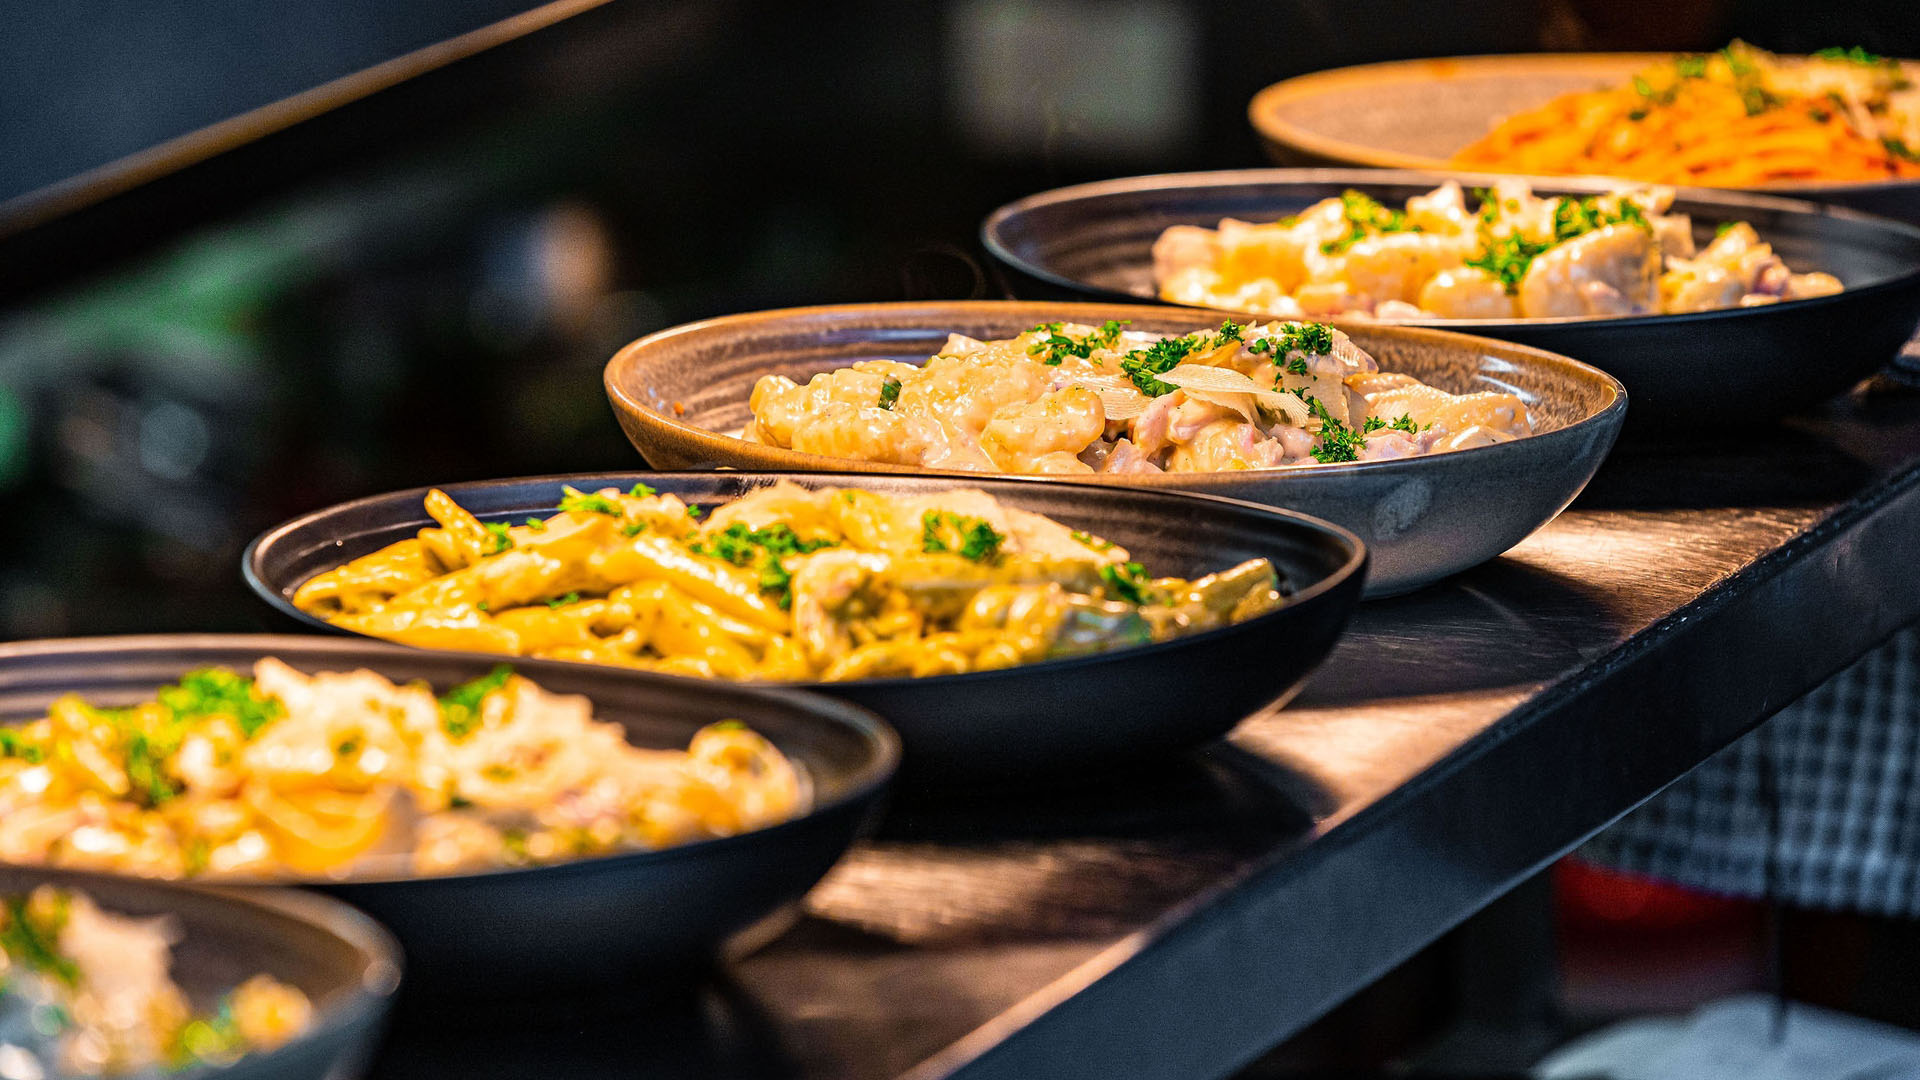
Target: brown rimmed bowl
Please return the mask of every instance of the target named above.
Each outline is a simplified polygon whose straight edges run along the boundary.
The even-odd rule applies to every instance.
[[[1395,169],[1446,170],[1454,154],[1484,136],[1503,118],[1543,105],[1561,94],[1619,86],[1650,65],[1672,59],[1673,53],[1555,53],[1470,56],[1407,60],[1330,69],[1291,78],[1264,88],[1249,102],[1248,115],[1270,158],[1280,165],[1337,165]],[[1920,179],[1844,182],[1794,181],[1769,183],[1744,190],[1834,204],[1920,222]]]
[[[1527,403],[1536,434],[1503,444],[1414,458],[1270,470],[1115,477],[1030,478],[1033,482],[1095,484],[1118,496],[1126,490],[1184,491],[1243,500],[1318,517],[1358,534],[1370,552],[1368,596],[1403,593],[1496,557],[1556,516],[1584,488],[1612,445],[1627,411],[1626,392],[1614,378],[1583,363],[1536,349],[1431,329],[1353,324],[1342,327],[1388,371],[1405,372],[1448,391],[1501,390],[1517,394]],[[887,358],[918,364],[938,350],[952,331],[983,339],[1010,337],[1041,322],[1129,320],[1132,329],[1182,334],[1219,325],[1222,316],[1193,309],[1102,304],[955,301],[796,308],[723,317],[661,331],[622,348],[605,369],[606,389],[622,427],[649,464],[662,469],[726,467],[751,470],[928,474],[930,470],[830,458],[747,442],[728,435],[746,425],[750,390],[759,377],[777,372],[798,380],[860,360]]]

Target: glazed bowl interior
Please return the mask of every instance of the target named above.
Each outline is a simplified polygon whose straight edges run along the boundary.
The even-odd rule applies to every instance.
[[[264,973],[303,992],[315,1007],[312,1023],[304,1033],[273,1051],[248,1055],[226,1066],[200,1066],[181,1075],[223,1078],[286,1077],[307,1080],[354,1073],[369,1055],[401,975],[401,955],[392,938],[365,916],[343,904],[320,896],[284,890],[199,890],[148,880],[39,868],[0,865],[0,895],[16,895],[47,884],[84,893],[109,914],[142,918],[164,916],[180,934],[172,949],[171,975],[198,1012],[214,1010],[222,996],[253,976]]]
[[[1008,478],[705,472],[602,474],[448,485],[443,490],[482,520],[514,521],[555,508],[564,485],[590,491],[642,482],[707,508],[782,480],[818,487],[854,486],[903,497],[961,486],[981,488],[1008,505],[1039,513],[1119,543],[1154,573],[1196,577],[1256,557],[1273,562],[1289,600],[1280,609],[1231,626],[1168,641],[1073,658],[965,674],[782,685],[846,698],[888,718],[901,733],[910,781],[945,786],[1075,773],[1185,749],[1217,737],[1253,711],[1290,695],[1330,648],[1358,598],[1367,560],[1359,540],[1326,523],[1268,508],[1167,492],[1117,489]],[[422,508],[423,490],[367,498],[305,516],[263,534],[246,556],[246,576],[255,590],[288,624],[321,631],[336,629],[294,607],[289,598],[308,577],[413,533],[430,522]]]
[[[878,717],[846,702],[794,693],[655,676],[639,672],[515,658],[513,668],[550,692],[588,696],[598,719],[621,724],[632,744],[681,749],[705,723],[738,719],[764,735],[795,763],[811,791],[808,811],[776,826],[676,847],[442,876],[413,876],[405,857],[369,857],[337,876],[278,879],[324,889],[366,910],[394,932],[406,950],[414,987],[500,989],[499,970],[511,970],[528,985],[592,984],[692,968],[713,957],[729,938],[803,895],[865,828],[898,762],[898,739]],[[503,658],[451,652],[431,652],[342,637],[248,635],[162,635],[16,643],[0,647],[0,723],[39,717],[54,698],[70,691],[101,707],[133,704],[186,671],[214,665],[246,672],[259,657],[274,656],[305,672],[369,669],[397,683],[424,680],[438,690],[487,674]]]
[[[1084,482],[1119,488],[1189,491],[1254,501],[1320,517],[1359,534],[1372,555],[1369,595],[1405,592],[1496,556],[1552,518],[1578,493],[1609,449],[1627,409],[1626,395],[1616,379],[1574,360],[1527,347],[1424,328],[1353,324],[1343,328],[1387,370],[1405,372],[1453,393],[1496,389],[1522,397],[1534,426],[1534,435],[1494,446],[1395,460],[1255,471],[1043,478],[1038,482]],[[945,302],[804,308],[730,316],[662,331],[625,347],[607,366],[608,395],[630,440],[656,469],[727,467],[758,470],[926,473],[925,469],[830,458],[732,438],[749,419],[748,400],[756,379],[774,373],[800,380],[860,360],[886,358],[919,364],[939,348],[951,331],[982,339],[1010,337],[1041,322],[1126,320],[1136,329],[1178,334],[1218,327],[1223,316],[1192,309],[1133,305],[996,302]]]

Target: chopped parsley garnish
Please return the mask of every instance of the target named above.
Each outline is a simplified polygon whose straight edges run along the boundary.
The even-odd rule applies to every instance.
[[[1363,193],[1349,189],[1339,196],[1347,229],[1342,235],[1321,245],[1324,254],[1337,254],[1343,252],[1359,241],[1376,234],[1423,231],[1418,225],[1410,221],[1404,212],[1392,210]]]
[[[1171,370],[1200,345],[1198,335],[1161,339],[1145,348],[1131,351],[1120,362],[1121,369],[1141,392],[1149,396],[1157,397],[1172,393],[1177,388],[1158,380],[1156,376]]]
[[[188,672],[174,685],[161,688],[157,694],[157,701],[171,711],[175,720],[181,722],[194,721],[217,715],[229,716],[238,725],[245,737],[252,738],[263,726],[285,714],[280,700],[258,694],[252,679],[221,668],[209,668]]]
[[[1496,202],[1482,189],[1476,193],[1483,199],[1478,219],[1483,249],[1464,261],[1464,265],[1480,269],[1495,277],[1509,294],[1515,293],[1535,258],[1562,243],[1611,225],[1625,224],[1651,231],[1651,225],[1640,207],[1627,199],[1617,199],[1611,207],[1601,206],[1599,195],[1580,198],[1563,197],[1557,200],[1553,212],[1554,237],[1546,242],[1532,241],[1516,233],[1496,240],[1491,237],[1491,228],[1502,212]]]
[[[1138,606],[1154,603],[1159,598],[1151,587],[1144,567],[1138,561],[1118,564],[1104,564],[1099,569],[1099,574],[1116,599]]]
[[[1115,547],[1112,542],[1083,531],[1075,530],[1070,532],[1070,537],[1077,542],[1096,551],[1106,551]]]
[[[892,410],[899,396],[902,386],[900,380],[891,376],[886,376],[883,380],[878,399],[878,407],[884,410]]]
[[[233,1014],[231,995],[227,995],[213,1015],[205,1019],[195,1019],[184,1025],[175,1036],[168,1051],[169,1064],[176,1069],[185,1069],[201,1063],[221,1063],[231,1060],[246,1050],[246,1041]]]
[[[1325,355],[1333,352],[1334,342],[1331,328],[1325,324],[1311,323],[1285,323],[1276,331],[1247,345],[1247,351],[1271,357],[1275,365],[1282,365],[1284,359],[1297,352],[1304,355],[1283,365],[1292,374],[1308,375],[1308,367],[1303,357]]]
[[[1358,460],[1358,452],[1366,443],[1364,432],[1356,430],[1333,417],[1320,400],[1302,392],[1299,396],[1306,404],[1312,417],[1320,419],[1322,425],[1317,434],[1317,442],[1310,454],[1324,465]]]
[[[585,513],[599,513],[617,517],[622,515],[623,511],[620,505],[612,499],[604,495],[583,493],[569,486],[562,486],[563,496],[559,504],[560,512]]]
[[[621,531],[623,536],[630,537],[637,536],[647,528],[647,523],[643,522],[632,522],[622,526]]]
[[[1850,48],[1834,47],[1823,48],[1811,54],[1815,58],[1824,60],[1843,61],[1866,65],[1879,65],[1889,63],[1888,58],[1867,51],[1857,45]]]
[[[697,520],[701,518],[704,512],[698,505],[692,504],[686,505],[686,517]]]
[[[737,522],[691,546],[694,553],[721,560],[736,566],[756,568],[759,572],[758,585],[762,592],[775,594],[783,610],[791,606],[791,574],[782,563],[785,558],[837,546],[837,542],[829,539],[806,540],[800,537],[786,523],[775,523],[759,529],[750,529],[744,524]]]
[[[1047,335],[1027,345],[1027,353],[1049,365],[1057,365],[1069,356],[1086,359],[1096,350],[1111,347],[1118,339],[1125,321],[1107,320],[1100,328],[1077,340],[1063,331],[1065,325],[1059,322],[1043,323],[1033,328],[1028,333]]]
[[[996,531],[983,519],[943,511],[929,510],[922,515],[922,551],[928,553],[952,552],[973,562],[990,562],[996,559],[1005,536]]]
[[[495,666],[489,674],[453,687],[438,699],[441,712],[442,727],[451,738],[458,740],[466,737],[479,727],[481,721],[480,708],[482,701],[490,694],[503,688],[515,673],[510,665],[502,664]]]
[[[536,517],[530,517],[525,520],[524,524],[530,531],[541,532],[545,531],[547,527],[544,520]]]
[[[578,591],[571,591],[563,596],[549,599],[546,603],[549,608],[553,609],[579,602],[581,597]]]
[[[488,536],[488,548],[482,553],[487,556],[497,555],[511,549],[514,545],[509,533],[509,527],[506,523],[494,522],[483,523]]]
[[[1723,236],[1738,226],[1741,222],[1726,221],[1718,224],[1715,228],[1714,235],[1716,239]]]
[[[1707,71],[1707,57],[1700,55],[1688,55],[1679,57],[1675,61],[1675,72],[1682,78],[1701,78],[1705,76]]]
[[[1389,429],[1402,431],[1410,435],[1416,435],[1422,430],[1431,428],[1431,422],[1423,427],[1417,426],[1411,416],[1403,413],[1399,418],[1387,425]]]
[[[1920,162],[1920,150],[1911,147],[1902,139],[1895,137],[1884,137],[1882,142],[1887,151],[1892,155],[1909,161]]]
[[[125,769],[134,800],[148,806],[159,806],[180,794],[181,790],[167,774],[163,767],[166,757],[179,748],[179,738],[156,741],[143,732],[135,731],[128,736],[123,748],[126,760]]]
[[[629,496],[635,498],[642,498],[651,497],[657,494],[657,490],[649,485],[642,483],[635,483],[628,492]]]
[[[31,741],[18,730],[11,728],[0,728],[0,758],[18,758],[30,765],[38,764],[45,760],[45,748]]]
[[[59,951],[58,938],[68,919],[68,899],[64,893],[51,891],[38,895],[54,897],[52,903],[36,902],[34,893],[7,897],[0,911],[0,946],[9,961],[54,978],[71,987],[78,986],[79,970],[74,961]]]

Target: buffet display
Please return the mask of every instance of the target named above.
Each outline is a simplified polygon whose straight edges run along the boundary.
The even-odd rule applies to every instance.
[[[220,1070],[319,1038],[350,1001],[352,1033],[318,1068],[371,1037],[397,972],[391,943],[319,900],[274,898],[266,883],[327,890],[369,910],[401,938],[423,984],[442,990],[505,967],[531,985],[595,985],[693,972],[800,898],[871,825],[899,757],[926,787],[1087,775],[1194,749],[1293,693],[1331,650],[1359,598],[1413,591],[1502,554],[1552,520],[1591,480],[1624,424],[1628,386],[1665,419],[1809,405],[1865,373],[1799,345],[1859,335],[1878,365],[1920,316],[1920,230],[1775,199],[1734,202],[1666,186],[1920,180],[1920,67],[1851,49],[1789,58],[1737,43],[1507,114],[1451,161],[1477,170],[1618,177],[1563,186],[1542,178],[1281,173],[1142,178],[1036,195],[989,218],[987,247],[1038,290],[1208,309],[1008,301],[853,305],[730,316],[650,334],[608,362],[605,388],[636,448],[664,473],[450,485],[336,505],[268,532],[247,552],[246,581],[299,628],[372,638],[160,638],[0,645],[0,975],[0,1075],[13,1080]],[[265,973],[276,919],[297,921],[361,965],[359,998]],[[229,912],[250,929],[215,947],[226,983],[176,981],[174,952]],[[1441,320],[1558,350],[1402,325]],[[485,936],[447,923],[452,906],[486,911]],[[188,879],[237,891],[198,891],[133,879]]]

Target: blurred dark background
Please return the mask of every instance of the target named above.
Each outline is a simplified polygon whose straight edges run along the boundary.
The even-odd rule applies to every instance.
[[[222,0],[13,0],[0,47],[0,528],[0,638],[254,626],[236,559],[249,536],[288,515],[361,494],[428,482],[639,465],[601,397],[599,368],[622,342],[671,324],[729,311],[800,303],[996,295],[973,238],[978,220],[998,203],[1048,186],[1129,173],[1260,164],[1244,104],[1266,82],[1327,66],[1404,57],[1554,48],[1715,48],[1735,35],[1782,51],[1857,44],[1888,54],[1920,55],[1920,27],[1906,0],[1814,7],[1774,2],[1521,2],[1068,0],[756,5],[725,0],[587,0],[538,9],[524,0],[322,0],[294,6]]]

